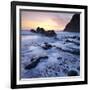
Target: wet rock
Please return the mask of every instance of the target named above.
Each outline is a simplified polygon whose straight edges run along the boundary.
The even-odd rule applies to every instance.
[[[78,76],[78,72],[74,70],[70,70],[68,73],[68,76]]]
[[[80,50],[75,48],[62,49],[63,48],[57,47],[56,47],[58,50],[70,53],[76,55],[80,55]]]
[[[63,69],[63,71],[65,74],[68,73],[68,69]]]
[[[81,71],[80,70],[80,66],[76,68],[78,69],[77,70]]]
[[[41,47],[45,50],[47,50],[52,48],[52,45],[47,43],[46,41],[44,44],[45,45]]]
[[[80,37],[77,37],[77,40],[80,40]]]
[[[26,69],[31,69],[36,67],[42,58],[43,59],[48,59],[48,56],[45,56],[37,58],[32,58],[31,60],[32,62],[28,65],[24,68]]]
[[[38,60],[33,59],[31,60],[35,60],[34,61],[30,63],[30,64],[25,67],[25,69],[31,69],[36,67],[40,61],[41,60],[36,59]]]
[[[73,43],[77,45],[79,45],[81,44],[72,40],[66,39],[65,43],[66,42],[69,43]]]
[[[61,57],[56,58],[59,60],[60,60],[63,58]]]

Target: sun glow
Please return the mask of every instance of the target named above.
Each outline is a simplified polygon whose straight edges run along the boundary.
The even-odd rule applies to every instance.
[[[61,24],[62,25],[56,25],[58,24],[51,20],[40,22],[34,21],[30,21],[26,20],[28,21],[23,21],[21,24],[22,28],[27,29],[32,29],[30,28],[35,29],[38,27],[44,28],[46,30],[63,30],[65,26]]]
[[[64,30],[64,29],[66,25],[70,20],[72,16],[72,14],[59,13],[55,13],[51,12],[53,13],[45,12],[41,12],[27,11],[22,11],[21,14],[21,30],[26,30],[35,29],[35,31],[37,27],[40,27],[45,29],[46,30],[60,30],[58,31],[63,30]]]

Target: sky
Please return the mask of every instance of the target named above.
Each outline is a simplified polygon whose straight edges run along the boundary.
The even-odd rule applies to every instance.
[[[46,30],[58,30],[56,31],[60,30],[64,30],[65,26],[69,23],[71,19],[74,14],[75,13],[68,13],[62,12],[64,13],[60,12],[51,12],[37,11],[29,11],[21,10],[21,30],[25,30],[36,29],[38,27],[44,28]]]

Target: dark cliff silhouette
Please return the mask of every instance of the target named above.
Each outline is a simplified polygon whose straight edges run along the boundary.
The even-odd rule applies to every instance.
[[[80,32],[80,14],[75,14],[72,18],[71,20],[66,26],[64,30],[64,31],[75,32]]]

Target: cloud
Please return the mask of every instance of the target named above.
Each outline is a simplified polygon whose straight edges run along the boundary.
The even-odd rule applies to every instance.
[[[59,29],[58,30],[64,29],[64,28],[66,25],[70,20],[73,14],[71,13],[63,13],[49,12],[43,12],[37,11],[39,12],[35,11],[21,11],[21,29],[27,29],[34,28],[34,29],[39,26],[40,26],[46,29],[57,29],[55,30]]]

